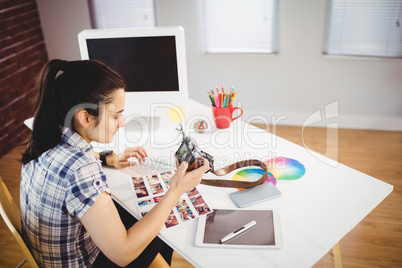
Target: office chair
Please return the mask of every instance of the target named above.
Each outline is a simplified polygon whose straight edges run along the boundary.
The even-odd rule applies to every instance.
[[[4,182],[0,176],[0,213],[6,224],[14,236],[23,253],[25,257],[18,265],[17,268],[21,267],[23,265],[28,261],[32,267],[38,267],[37,263],[30,252],[25,243],[20,235],[21,227],[21,221],[20,210],[14,201]],[[149,268],[164,267],[170,267],[159,253],[151,264]]]
[[[20,210],[14,201],[4,182],[0,176],[0,213],[6,224],[14,236],[17,242],[20,247],[25,258],[19,263],[17,267],[21,267],[23,265],[28,261],[32,267],[38,267],[37,263],[30,252],[25,243],[20,235],[21,227],[21,221]]]
[[[168,268],[170,267],[166,261],[165,260],[159,252],[153,261],[150,265],[149,268]]]

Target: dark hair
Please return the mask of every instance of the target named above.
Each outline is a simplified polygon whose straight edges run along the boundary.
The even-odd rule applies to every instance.
[[[98,61],[93,60],[77,61],[51,60],[42,70],[38,78],[37,88],[38,90],[34,106],[34,117],[32,133],[27,143],[27,147],[22,156],[21,162],[25,164],[34,159],[36,159],[44,152],[56,146],[61,142],[62,134],[61,126],[67,126],[73,129],[73,116],[70,116],[78,109],[85,109],[88,113],[99,121],[100,108],[98,104],[106,104],[112,102],[112,93],[118,89],[124,89],[125,85],[120,75],[104,64]]]

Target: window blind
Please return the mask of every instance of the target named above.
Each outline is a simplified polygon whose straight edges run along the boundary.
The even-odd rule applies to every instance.
[[[155,20],[154,4],[153,0],[89,0],[89,6],[91,17],[92,28],[113,28],[136,27],[154,27],[156,23]]]
[[[324,43],[324,54],[331,55],[360,56],[385,57],[402,58],[402,29],[401,25],[402,21],[402,0],[328,0],[326,14],[326,29]]]
[[[205,51],[208,53],[273,53],[278,52],[279,8],[278,0],[203,0],[203,13],[205,36]]]

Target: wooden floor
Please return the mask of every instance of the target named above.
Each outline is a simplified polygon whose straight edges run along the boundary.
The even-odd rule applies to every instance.
[[[282,126],[277,126],[276,129],[266,129],[270,132],[300,145],[305,145],[321,153],[331,152],[330,157],[348,166],[381,180],[394,185],[394,191],[376,208],[348,234],[339,242],[342,256],[342,263],[344,267],[402,267],[402,132],[389,132],[339,129],[339,144],[326,143],[326,130],[322,128],[305,128],[303,135],[300,127]],[[19,202],[19,180],[21,166],[16,159],[20,157],[21,148],[15,148],[14,150],[0,159],[0,175],[5,182],[15,200]],[[1,218],[0,220],[0,267],[16,267],[23,258],[14,239]],[[175,252],[173,260],[172,267],[177,268],[193,267]],[[327,253],[314,267],[332,267],[331,255]],[[326,151],[327,145],[331,150]]]

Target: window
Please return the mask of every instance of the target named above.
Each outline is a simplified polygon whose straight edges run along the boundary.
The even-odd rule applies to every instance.
[[[274,53],[278,52],[278,19],[279,7],[278,0],[203,0],[203,13],[205,32],[205,51],[208,53]]]
[[[324,54],[331,55],[385,57],[402,58],[402,29],[401,25],[402,21],[402,0],[328,0],[326,19],[326,30],[324,42]]]
[[[95,28],[113,28],[136,27],[151,27],[155,26],[155,19],[154,4],[153,0],[89,0],[89,5],[92,27]]]

